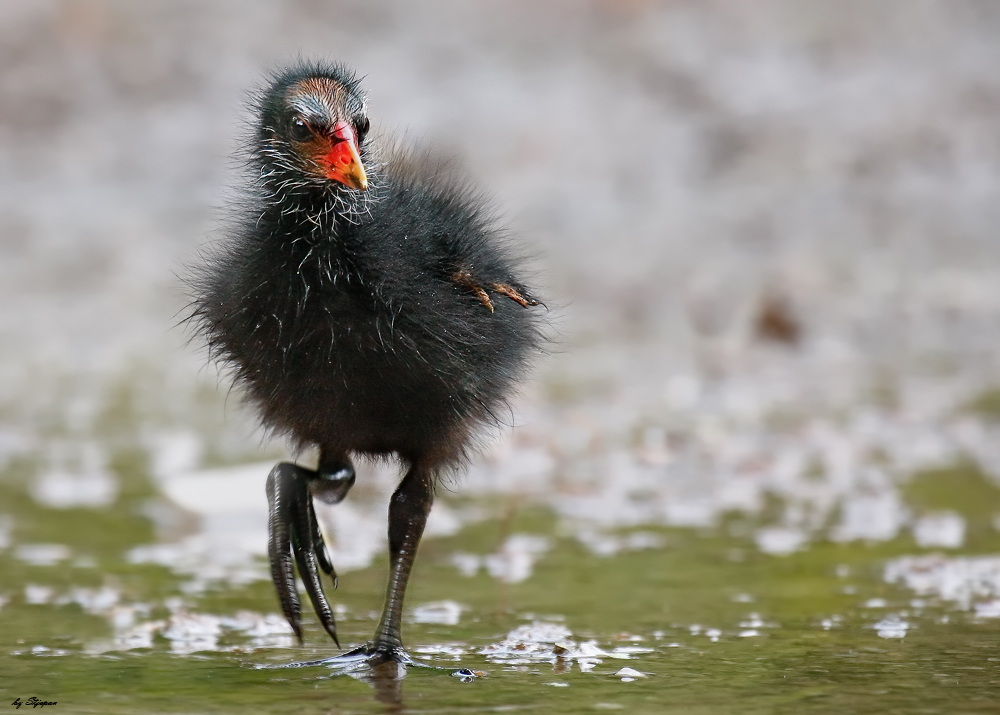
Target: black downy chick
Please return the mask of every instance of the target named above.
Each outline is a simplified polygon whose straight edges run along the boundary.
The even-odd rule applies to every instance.
[[[391,499],[389,510],[390,577],[383,614],[372,642],[353,654],[373,662],[409,662],[400,637],[404,592],[440,474],[463,463],[478,433],[494,424],[542,341],[536,301],[519,277],[516,262],[482,199],[445,178],[430,161],[372,145],[364,95],[353,72],[340,65],[302,64],[276,74],[256,102],[257,126],[250,157],[257,178],[233,230],[196,273],[193,318],[215,359],[228,366],[269,429],[287,435],[300,447],[318,446],[320,457],[316,471],[290,463],[279,463],[267,478],[271,572],[285,616],[301,641],[300,607],[293,570],[293,559],[321,623],[337,642],[335,622],[320,581],[320,570],[337,579],[317,524],[312,497],[332,504],[343,500],[356,478],[350,455],[397,456],[408,470]]]

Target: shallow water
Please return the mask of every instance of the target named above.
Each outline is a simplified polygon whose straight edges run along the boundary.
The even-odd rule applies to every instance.
[[[547,508],[508,498],[496,514],[496,500],[443,494],[444,519],[422,546],[410,592],[405,638],[414,656],[441,669],[412,668],[391,688],[315,666],[292,669],[254,669],[333,656],[337,651],[312,619],[307,622],[305,647],[296,646],[279,615],[260,555],[230,553],[230,567],[215,572],[145,562],[135,547],[156,542],[154,520],[145,515],[157,490],[138,454],[123,452],[112,464],[120,485],[116,502],[107,508],[48,508],[24,492],[23,464],[9,464],[3,484],[6,548],[0,552],[4,605],[0,612],[0,693],[8,701],[33,697],[57,703],[56,712],[104,713],[269,712],[361,713],[366,712],[583,712],[621,709],[628,712],[991,712],[1000,693],[1000,559],[979,555],[1000,552],[1000,535],[990,522],[1000,491],[969,466],[927,475],[913,484],[914,502],[944,485],[961,484],[978,505],[969,509],[965,546],[944,556],[920,547],[909,533],[881,543],[823,541],[784,556],[762,553],[750,537],[757,518],[731,512],[712,527],[685,528],[646,525],[606,531],[623,549],[612,556],[595,554],[592,535],[583,535]],[[343,646],[363,643],[374,629],[387,564],[380,552],[370,566],[344,572],[333,595]],[[204,513],[185,537],[170,543],[210,536]],[[357,498],[378,512],[385,494],[376,489]],[[453,675],[461,667],[485,673],[469,683]]]

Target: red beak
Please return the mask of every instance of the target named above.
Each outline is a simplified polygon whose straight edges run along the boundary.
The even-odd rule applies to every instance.
[[[359,154],[356,135],[353,127],[349,122],[341,121],[334,126],[331,139],[332,145],[329,153],[324,156],[324,163],[328,164],[327,173],[327,178],[337,181],[353,189],[360,190],[367,190],[368,186],[367,176]]]

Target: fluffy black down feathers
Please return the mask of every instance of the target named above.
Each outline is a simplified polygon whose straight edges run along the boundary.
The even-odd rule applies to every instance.
[[[539,310],[492,292],[492,307],[463,275],[479,286],[505,285],[530,298],[517,270],[517,262],[480,197],[439,176],[439,164],[375,145],[368,137],[364,98],[352,73],[339,66],[302,65],[277,75],[256,102],[258,125],[250,162],[256,177],[230,234],[209,252],[191,282],[195,292],[192,318],[215,358],[228,366],[269,429],[291,436],[300,446],[317,445],[324,454],[395,455],[438,471],[461,461],[483,427],[499,422],[509,397],[541,343]],[[367,192],[316,176],[287,133],[293,109],[288,92],[315,77],[329,79],[344,91],[336,97],[335,113],[357,129],[359,154],[368,174]]]

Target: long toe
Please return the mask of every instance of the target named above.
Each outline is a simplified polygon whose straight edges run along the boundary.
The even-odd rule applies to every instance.
[[[283,613],[300,643],[302,639],[300,612],[300,604],[296,589],[291,541],[291,506],[295,499],[295,475],[286,467],[295,466],[281,463],[272,470],[267,479],[266,489],[269,506],[269,532],[268,551],[272,577]]]
[[[365,671],[375,668],[383,664],[392,662],[404,666],[427,666],[429,665],[413,659],[406,650],[400,647],[390,648],[381,648],[370,642],[362,646],[353,649],[345,653],[330,658],[309,662],[310,665],[323,665],[331,668],[336,671],[348,672]]]
[[[280,463],[271,472],[267,481],[267,493],[269,505],[269,554],[272,576],[283,612],[298,639],[302,643],[301,608],[296,588],[293,563],[297,564],[299,573],[320,622],[339,647],[334,616],[320,580],[320,570],[332,575],[334,571],[319,529],[308,485],[310,471],[289,463]]]
[[[318,618],[325,629],[340,648],[335,621],[332,610],[324,592],[319,573],[320,562],[317,556],[319,552],[323,552],[325,565],[330,567],[328,573],[332,572],[332,565],[326,557],[325,548],[318,527],[311,496],[306,489],[293,512],[294,524],[293,548],[300,575]]]

